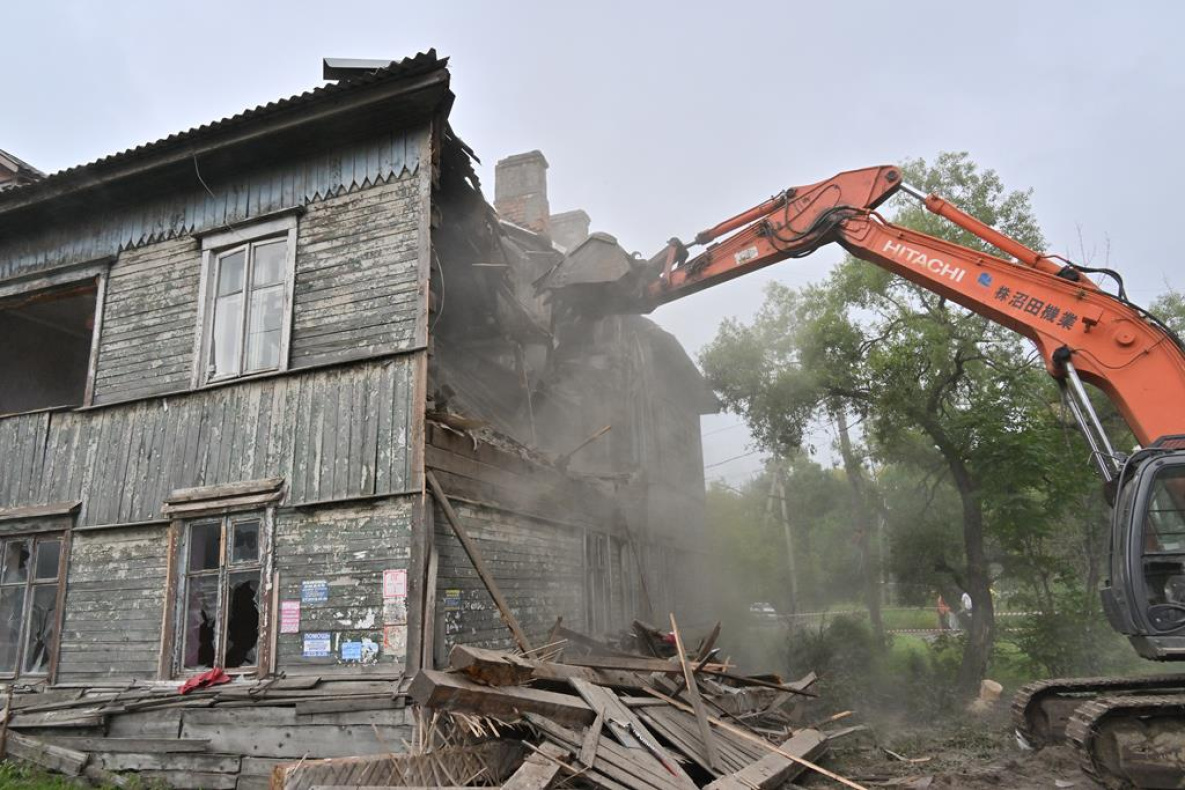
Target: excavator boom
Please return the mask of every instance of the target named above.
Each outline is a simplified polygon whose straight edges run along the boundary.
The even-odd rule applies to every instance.
[[[1185,356],[1174,337],[1133,305],[1102,290],[1075,267],[1035,251],[965,213],[938,196],[926,196],[904,184],[897,167],[881,166],[841,173],[823,182],[789,189],[754,208],[696,235],[696,243],[711,245],[693,258],[676,240],[659,256],[663,270],[645,289],[649,309],[789,258],[804,257],[830,242],[838,243],[854,256],[880,266],[1030,339],[1039,349],[1049,374],[1062,381],[1071,370],[1102,390],[1112,399],[1142,445],[1164,436],[1185,433]],[[928,210],[955,223],[1013,258],[998,257],[892,224],[874,210],[901,189],[921,199]]]

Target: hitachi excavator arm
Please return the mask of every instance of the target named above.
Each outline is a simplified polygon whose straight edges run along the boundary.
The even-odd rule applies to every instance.
[[[1160,437],[1185,433],[1185,355],[1174,337],[1135,306],[1100,289],[1073,265],[1030,249],[933,195],[926,196],[902,183],[900,170],[890,165],[843,172],[823,182],[790,189],[737,216],[696,235],[695,243],[710,245],[694,258],[677,239],[651,262],[662,270],[647,284],[646,301],[651,308],[788,258],[802,257],[833,241],[855,256],[886,269],[1021,334],[1035,343],[1051,376],[1078,387],[1078,377],[1099,387],[1111,398],[1141,443],[1147,445]],[[947,219],[1016,259],[996,257],[887,222],[875,209],[900,189],[923,201],[927,209]]]

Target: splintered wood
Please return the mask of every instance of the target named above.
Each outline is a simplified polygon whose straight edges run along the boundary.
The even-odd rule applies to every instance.
[[[238,681],[181,695],[171,686],[59,688],[8,696],[0,723],[0,739],[11,758],[105,785],[128,786],[127,772],[162,786],[213,790],[314,790],[318,788],[379,787],[432,789],[498,787],[504,790],[547,790],[558,787],[611,790],[774,790],[806,773],[853,790],[864,788],[822,765],[830,742],[863,727],[839,726],[850,712],[829,716],[811,707],[815,675],[790,683],[775,675],[745,676],[719,655],[720,624],[693,641],[671,616],[669,634],[641,622],[628,637],[609,644],[556,625],[544,647],[519,654],[460,645],[452,648],[447,671],[423,670],[407,683],[401,676],[328,681],[315,677],[272,678],[259,682]]]
[[[447,671],[422,671],[408,689],[413,701],[424,708],[456,715],[490,717],[502,721],[501,737],[520,737],[529,752],[517,773],[502,786],[516,790],[542,790],[555,786],[612,790],[771,789],[781,787],[803,773],[814,773],[828,781],[856,790],[865,788],[819,764],[827,754],[829,740],[847,733],[796,725],[795,708],[813,696],[814,674],[790,684],[775,676],[747,676],[736,673],[727,661],[718,661],[719,624],[692,650],[672,615],[669,635],[639,622],[627,643],[610,645],[556,625],[548,641],[562,643],[564,649],[518,654],[467,646],[454,646]],[[468,786],[490,786],[489,776]]]

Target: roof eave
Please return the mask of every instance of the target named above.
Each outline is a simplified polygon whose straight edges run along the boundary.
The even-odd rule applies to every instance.
[[[450,99],[447,59],[442,59],[435,70],[408,76],[399,75],[354,85],[304,101],[296,101],[261,118],[230,119],[209,130],[198,130],[178,136],[176,141],[166,139],[149,145],[144,152],[131,151],[117,156],[117,161],[101,160],[92,164],[47,177],[44,181],[0,194],[0,216],[94,190],[109,187],[217,151],[240,146],[336,116],[342,116],[397,98],[409,98],[418,93],[430,94],[434,89],[440,93],[431,102],[448,110]]]

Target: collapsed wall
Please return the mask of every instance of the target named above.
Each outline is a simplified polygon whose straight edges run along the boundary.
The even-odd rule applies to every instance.
[[[543,634],[555,618],[595,634],[626,627],[632,619],[661,620],[672,610],[695,622],[710,617],[710,586],[706,584],[704,501],[700,416],[716,410],[716,400],[678,341],[642,315],[595,314],[579,308],[578,298],[547,279],[589,236],[590,219],[583,210],[551,215],[546,188],[547,160],[537,151],[502,159],[497,165],[494,207],[485,203],[467,158],[454,155],[442,161],[431,290],[429,396],[429,468],[450,464],[450,499],[459,485],[473,492],[459,512],[497,567],[493,574],[510,587],[511,605],[528,630]],[[440,555],[437,606],[445,610],[437,634],[437,658],[454,643],[506,645],[505,631],[438,512],[436,534]],[[481,490],[482,476],[499,479],[502,485]],[[469,476],[459,472],[465,454]]]

